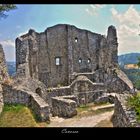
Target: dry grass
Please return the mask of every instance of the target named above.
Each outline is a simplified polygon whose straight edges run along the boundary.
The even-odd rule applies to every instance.
[[[5,104],[4,109],[1,115],[0,116],[0,127],[44,127],[48,124],[44,123],[37,123],[33,116],[33,115],[28,107],[20,105],[6,105]]]
[[[106,108],[108,109],[98,110],[99,109],[95,110],[94,111],[94,107],[104,106],[105,105],[109,105],[109,103],[99,104],[90,103],[86,105],[83,105],[77,108],[77,112],[78,112],[77,116],[74,116],[79,118],[80,116],[80,118],[83,117],[88,116],[86,117],[91,116],[103,113],[105,112],[114,110],[114,108],[108,108],[110,109]]]
[[[35,116],[29,108],[25,106],[21,105],[5,105],[2,114],[0,116],[0,127],[47,127],[48,123],[46,122],[38,122],[36,121]],[[77,107],[78,113],[79,114],[75,116],[75,118],[79,118],[87,116],[87,117],[90,116],[96,115],[107,111],[111,111],[114,109],[100,110],[93,110],[93,107],[98,106],[100,105],[96,105],[92,103],[91,104],[80,106],[78,109]],[[112,125],[110,121],[106,120],[104,120],[97,124],[97,127],[110,127]]]

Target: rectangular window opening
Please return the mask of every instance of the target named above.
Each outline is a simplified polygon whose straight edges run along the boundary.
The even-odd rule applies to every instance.
[[[55,63],[56,65],[60,65],[60,57],[56,57],[55,59]]]

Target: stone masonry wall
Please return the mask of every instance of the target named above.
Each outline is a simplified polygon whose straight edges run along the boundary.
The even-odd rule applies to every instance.
[[[22,104],[30,107],[38,117],[40,121],[49,121],[50,117],[49,119],[50,113],[50,109],[47,103],[36,93],[31,92],[22,90],[22,88],[18,89],[19,88],[13,88],[13,87],[9,85],[3,84],[3,99],[4,103],[9,104]]]
[[[102,83],[94,83],[85,76],[78,76],[72,83],[70,86],[71,88],[71,94],[77,96],[79,101],[79,104],[85,104],[93,102],[95,100],[105,92],[104,84]]]
[[[50,121],[50,107],[49,106],[39,95],[32,92],[30,93],[31,97],[31,100],[29,104],[30,107],[36,115],[37,115],[39,120],[42,121]]]
[[[0,115],[3,109],[4,104],[3,101],[3,96],[1,90],[0,93]]]
[[[6,64],[5,56],[1,43],[0,45],[0,84],[4,82],[5,81],[6,83],[9,79],[9,76]]]
[[[21,78],[15,77],[12,83],[12,86],[18,88],[22,87],[22,90],[24,86],[24,90],[26,90],[36,93],[45,100],[46,100],[47,90],[47,89],[46,85],[36,79],[30,78],[23,78],[19,77]]]
[[[35,32],[33,29],[30,29],[28,33],[16,39],[16,57],[17,75],[23,76],[27,78],[32,77],[30,78],[36,79],[44,83],[47,87],[51,87],[66,86],[70,85],[77,76],[82,74],[87,75],[89,79],[93,82],[106,84],[108,92],[118,92],[120,93],[126,90],[133,90],[133,86],[131,87],[128,81],[128,78],[121,79],[118,75],[113,75],[113,70],[118,68],[118,47],[117,32],[115,26],[108,26],[107,36],[87,31],[89,30],[80,29],[72,25],[63,24],[59,24],[52,27],[47,28],[44,32],[40,33]],[[56,60],[59,60],[59,64],[56,64]]]
[[[70,99],[72,99],[76,100],[76,97],[72,96],[73,97],[67,96],[61,96],[57,97],[52,97],[52,101],[53,113],[52,112],[53,116],[65,117],[67,118],[72,117],[77,114],[77,109],[76,111],[77,105],[78,104],[74,101]]]
[[[17,68],[17,72],[21,65],[23,65],[24,72],[27,77],[37,78],[44,83],[49,87],[55,87],[60,84],[61,85],[66,86],[71,83],[72,78],[73,79],[72,75],[75,73],[82,73],[93,72],[99,69],[106,69],[110,67],[114,67],[117,63],[117,37],[116,30],[114,26],[110,26],[108,29],[107,37],[99,34],[88,31],[89,30],[80,29],[72,25],[59,24],[52,27],[48,28],[42,33],[38,33],[31,29],[30,29],[28,33],[16,39],[16,50]],[[56,65],[55,60],[56,58],[60,58],[60,65]]]
[[[10,82],[9,79],[10,81],[9,76],[6,64],[5,56],[1,43],[0,46],[0,115],[3,109],[4,104],[3,101],[2,89],[1,85],[2,83],[6,83]]]
[[[128,94],[116,94],[114,102],[115,104],[114,113],[112,117],[112,122],[114,127],[135,127],[140,126],[137,122],[136,118],[136,114],[134,110],[131,108],[127,107],[126,102],[127,97],[131,96]]]
[[[65,87],[52,88],[48,88],[47,91],[46,97],[46,101],[50,106],[51,108],[52,106],[52,97],[60,96],[64,96],[71,95],[71,90],[69,86],[67,86]]]

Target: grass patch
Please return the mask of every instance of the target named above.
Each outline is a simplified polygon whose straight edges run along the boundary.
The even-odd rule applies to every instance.
[[[130,107],[134,109],[136,113],[136,118],[139,123],[140,121],[140,93],[137,93],[137,94],[127,99],[127,103],[128,107]]]
[[[89,103],[84,105],[79,105],[81,106],[77,108],[78,113],[79,112],[86,111],[92,108],[93,107],[107,105],[111,104],[107,102],[108,103],[97,103],[99,104],[95,103],[97,104],[93,103]]]
[[[32,113],[29,108],[23,105],[4,105],[4,107],[3,111],[0,116],[0,127],[44,127],[48,125],[45,123],[37,123]]]
[[[81,105],[81,106],[77,108],[77,112],[78,112],[77,116],[74,117],[79,117],[77,118],[82,117],[88,116],[86,117],[90,116],[95,115],[109,111],[113,111],[115,109],[113,108],[109,108],[101,110],[100,109],[98,110],[99,109],[95,110],[92,108],[103,105],[106,105],[111,104],[109,103],[105,103],[103,104],[103,103],[99,105],[98,104],[90,103],[86,105]]]
[[[106,105],[110,105],[112,103],[106,102],[102,102],[98,103],[95,103],[95,106],[99,106]]]

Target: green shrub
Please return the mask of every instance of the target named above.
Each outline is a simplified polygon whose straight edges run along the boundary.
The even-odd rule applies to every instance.
[[[137,119],[139,122],[140,120],[140,94],[137,94],[133,96],[129,98],[128,97],[128,102],[127,102],[129,107],[135,108],[134,109],[136,113]]]
[[[140,87],[140,79],[136,80],[134,83],[134,85],[139,91]]]

